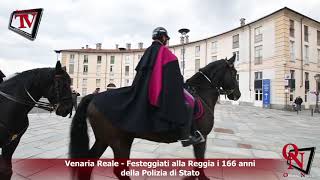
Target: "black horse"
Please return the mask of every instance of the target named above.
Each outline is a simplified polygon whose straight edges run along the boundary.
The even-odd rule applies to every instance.
[[[0,148],[2,149],[2,153],[0,157],[0,180],[9,180],[12,175],[12,156],[19,142],[21,137],[25,132],[29,124],[27,114],[34,107],[36,107],[48,110],[55,110],[57,115],[65,117],[69,113],[72,106],[71,89],[70,90],[71,81],[70,77],[61,66],[60,62],[57,63],[55,68],[45,68],[29,70],[21,73],[7,80],[0,84]],[[42,96],[48,99],[49,103],[38,101]]]
[[[116,160],[125,159],[129,159],[131,145],[135,137],[157,142],[168,143],[177,142],[178,137],[175,130],[159,133],[152,133],[140,134],[127,132],[112,125],[110,120],[106,119],[103,114],[99,112],[93,103],[89,103],[95,95],[89,95],[83,98],[73,119],[71,127],[70,158],[90,158],[99,159],[109,145],[112,148],[114,153],[114,157]],[[230,60],[224,59],[210,63],[205,67],[201,69],[197,73],[187,80],[186,85],[192,87],[195,91],[196,96],[198,96],[204,105],[204,115],[202,119],[196,121],[197,128],[206,138],[213,128],[214,120],[214,109],[219,93],[220,86],[225,91],[229,99],[234,100],[238,100],[241,95],[236,78],[237,71],[234,67],[235,55]],[[73,174],[76,179],[90,179],[92,168],[81,169],[73,168]],[[206,142],[194,145],[194,154],[198,161],[205,158]],[[87,131],[87,125],[86,120],[88,117],[94,133],[96,141],[91,149],[89,151],[89,139]],[[115,174],[119,179],[131,179],[127,176],[125,177],[120,175],[120,173],[125,167],[117,167],[113,169]],[[203,169],[197,169],[200,173],[199,179],[208,179],[205,175]]]

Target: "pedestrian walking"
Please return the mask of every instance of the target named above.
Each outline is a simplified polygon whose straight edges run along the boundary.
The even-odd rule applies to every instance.
[[[72,115],[72,111],[74,108],[76,112],[77,108],[77,97],[81,95],[76,91],[74,89],[72,92],[72,101],[73,105],[69,115],[69,117],[70,119]]]
[[[295,106],[296,110],[295,108],[296,111],[301,111],[301,106],[303,102],[302,98],[299,96],[295,99],[294,103],[296,104],[296,108]]]

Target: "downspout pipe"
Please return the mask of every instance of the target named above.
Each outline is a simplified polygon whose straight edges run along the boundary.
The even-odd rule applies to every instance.
[[[303,86],[303,73],[304,75],[303,70],[304,70],[303,67],[303,60],[304,62],[303,55],[304,55],[303,52],[304,43],[302,42],[304,42],[303,39],[303,21],[304,17],[301,17],[301,21],[300,19],[301,25],[301,33],[300,31],[301,35],[300,33],[301,41],[300,47],[301,55],[301,62],[300,71],[301,69],[300,78],[301,76],[300,84],[300,88],[304,87]]]
[[[251,85],[251,80],[252,82],[251,78],[252,80],[251,74],[252,64],[251,55],[252,57],[251,52],[251,27],[252,26],[248,25],[249,29],[249,84],[250,98],[251,96],[251,90],[252,92]]]

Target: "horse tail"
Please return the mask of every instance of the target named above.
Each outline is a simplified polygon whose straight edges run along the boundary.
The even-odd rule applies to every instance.
[[[87,123],[86,118],[87,120],[87,108],[94,96],[93,93],[82,98],[81,102],[80,103],[72,120],[70,134],[70,141],[69,152],[70,158],[83,158],[87,157],[89,150],[89,139]]]

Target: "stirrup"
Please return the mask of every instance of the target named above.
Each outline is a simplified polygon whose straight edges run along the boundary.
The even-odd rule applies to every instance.
[[[197,131],[194,131],[194,135],[197,137],[200,137],[201,139],[200,143],[205,142],[205,139],[202,134],[199,130],[195,130]]]

